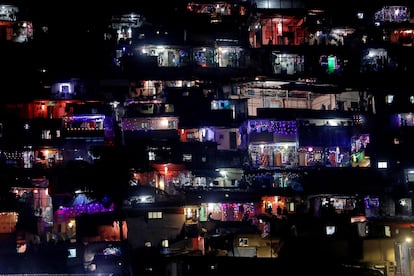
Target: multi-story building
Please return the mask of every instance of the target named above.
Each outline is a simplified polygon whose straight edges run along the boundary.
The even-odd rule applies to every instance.
[[[413,102],[410,90],[410,75],[413,70],[412,53],[412,4],[407,1],[389,4],[384,1],[373,4],[349,3],[334,7],[324,1],[309,3],[302,1],[268,1],[194,2],[178,6],[169,16],[169,25],[165,20],[132,11],[108,16],[109,29],[102,28],[105,46],[111,46],[111,65],[95,74],[82,73],[84,78],[93,76],[95,82],[65,81],[70,71],[59,71],[43,84],[41,91],[50,93],[27,103],[9,103],[8,107],[18,119],[12,124],[4,118],[2,126],[3,152],[9,165],[31,168],[35,162],[51,168],[57,162],[81,159],[93,163],[100,158],[99,148],[108,146],[127,148],[126,164],[137,171],[154,170],[152,174],[141,175],[141,183],[150,184],[167,191],[173,191],[175,187],[215,188],[250,188],[260,190],[266,197],[266,207],[276,210],[279,205],[287,207],[289,212],[295,212],[302,199],[296,198],[297,194],[309,196],[313,208],[317,209],[331,202],[339,212],[356,211],[355,204],[359,199],[367,216],[392,215],[411,215],[412,164],[407,153],[412,147],[411,115]],[[36,65],[40,75],[48,71],[43,61]],[[288,195],[283,201],[271,197],[275,195]],[[67,66],[54,61],[51,68]],[[228,172],[227,176],[217,173],[221,170]],[[44,30],[41,40],[48,35]],[[77,58],[89,56],[84,53]]]

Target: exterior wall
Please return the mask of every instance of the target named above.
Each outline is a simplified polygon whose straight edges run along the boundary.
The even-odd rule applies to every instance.
[[[287,108],[295,108],[302,109],[309,108],[308,104],[308,100],[306,99],[301,99],[289,97],[284,99],[284,107]]]
[[[277,257],[277,252],[280,246],[280,241],[277,239],[271,239],[267,237],[263,237],[259,234],[237,234],[233,241],[234,251],[234,257],[248,257],[269,258],[273,258]],[[228,255],[232,255],[232,252],[228,252]],[[247,241],[247,244],[243,244],[244,241]]]
[[[336,105],[335,101],[335,97],[332,97],[332,95],[322,95],[315,97],[312,102],[312,106],[311,109],[317,109],[315,110],[321,109],[325,109],[322,107],[324,107],[329,110],[332,110]]]
[[[146,242],[150,242],[152,246],[160,246],[162,240],[169,239],[169,240],[174,239],[179,235],[185,222],[184,208],[180,208],[181,211],[172,213],[161,209],[149,209],[137,216],[132,215],[127,217],[128,233],[128,242],[133,249],[144,247]],[[154,212],[162,212],[162,218],[158,219],[148,219],[147,216],[149,211]]]
[[[257,116],[257,108],[265,107],[264,106],[263,99],[253,97],[248,99],[248,116]]]
[[[395,265],[396,261],[395,251],[394,247],[395,241],[394,239],[370,239],[363,241],[363,256],[362,261],[366,262],[377,263],[385,261],[393,262]]]
[[[348,110],[353,110],[354,108],[354,104],[357,103],[359,104],[360,100],[359,92],[357,91],[351,91],[349,92],[343,92],[337,95],[336,96],[336,101],[338,102],[342,102],[344,103],[343,110],[347,111]]]
[[[403,275],[409,275],[405,274],[413,265],[411,260],[411,264],[408,262],[401,262],[401,260],[397,260],[397,255],[396,251],[398,247],[395,239],[373,239],[371,240],[364,240],[363,245],[363,257],[360,262],[366,263],[372,266],[375,266],[384,271],[385,275],[392,276],[397,275],[399,271]],[[405,259],[402,255],[401,259]]]
[[[232,132],[239,134],[238,129],[216,129],[215,138],[216,136],[217,148],[219,150],[235,150],[240,144],[240,135],[237,135],[234,148],[231,147],[230,134]]]

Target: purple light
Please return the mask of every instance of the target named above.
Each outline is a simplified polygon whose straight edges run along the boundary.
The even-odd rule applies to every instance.
[[[65,221],[71,218],[77,217],[83,214],[92,214],[115,211],[114,210],[114,204],[110,204],[112,205],[108,208],[106,208],[100,203],[89,203],[91,204],[86,204],[73,206],[69,207],[60,207],[55,213],[59,221]]]
[[[72,116],[73,120],[103,120],[105,119],[105,115],[90,115],[86,114],[82,115],[78,114],[80,115],[74,115]]]
[[[290,136],[294,136],[297,132],[297,128],[296,121],[283,121],[265,120],[261,120],[255,121],[253,120],[249,122],[249,128],[250,132],[254,132],[258,133],[263,132],[271,132],[275,134]]]

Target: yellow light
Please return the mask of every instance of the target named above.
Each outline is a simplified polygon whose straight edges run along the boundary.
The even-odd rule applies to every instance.
[[[70,220],[67,225],[68,225],[68,228],[71,229],[75,226],[76,223],[75,220]]]

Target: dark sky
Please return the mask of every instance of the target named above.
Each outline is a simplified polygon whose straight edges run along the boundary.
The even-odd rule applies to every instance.
[[[47,54],[52,54],[54,60],[59,56],[63,57],[67,56],[69,60],[76,60],[77,56],[82,59],[93,57],[94,52],[99,55],[104,51],[103,39],[103,35],[110,25],[110,19],[112,15],[117,15],[132,12],[143,14],[147,22],[157,26],[164,25],[169,26],[178,21],[174,19],[179,11],[174,8],[179,0],[154,2],[152,1],[132,1],[124,0],[118,1],[112,0],[87,3],[88,1],[75,0],[70,2],[70,4],[62,5],[61,1],[34,1],[35,3],[26,4],[26,8],[21,9],[32,20],[35,30],[34,38],[39,44],[44,43],[40,48],[43,47]],[[48,26],[47,37],[43,31],[42,26]],[[71,56],[71,51],[76,56]],[[185,2],[180,0],[180,4]]]
[[[159,1],[146,1],[138,0],[132,1],[126,0],[86,1],[75,0],[68,2],[69,4],[63,4],[59,1],[34,1],[33,3],[25,1],[21,1],[22,5],[21,11],[33,17],[33,20],[41,22],[46,20],[60,25],[75,26],[85,23],[98,23],[104,18],[113,14],[133,11],[145,14],[150,18],[165,19],[170,19],[173,14],[176,7],[184,8],[186,1],[179,0]]]
[[[112,59],[114,54],[113,43],[103,41],[104,33],[110,25],[110,19],[112,15],[118,15],[133,12],[144,15],[148,22],[155,26],[170,25],[177,22],[176,17],[185,7],[185,1],[178,0],[166,1],[134,1],[124,0],[86,1],[74,0],[64,4],[60,1],[38,1],[18,0],[9,3],[18,6],[20,11],[18,19],[32,21],[34,29],[34,40],[29,43],[6,43],[0,42],[0,58],[4,73],[0,77],[4,92],[0,94],[0,98],[11,98],[22,95],[29,94],[35,95],[39,89],[41,90],[45,81],[56,78],[69,78],[84,77],[99,78],[104,75],[111,74],[113,67]],[[43,67],[49,69],[49,74],[42,74],[38,71]],[[180,9],[174,8],[181,5]],[[47,32],[43,27],[47,27]]]

